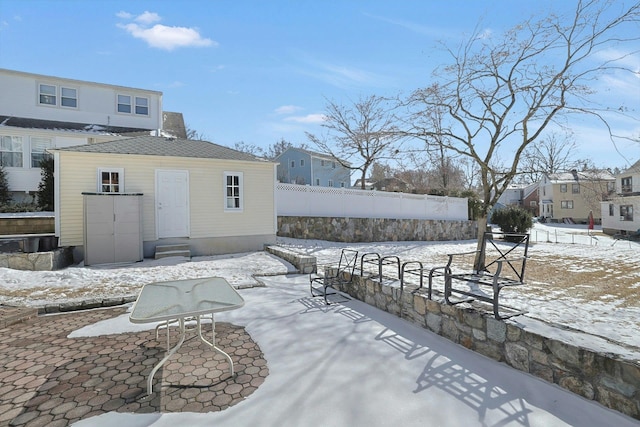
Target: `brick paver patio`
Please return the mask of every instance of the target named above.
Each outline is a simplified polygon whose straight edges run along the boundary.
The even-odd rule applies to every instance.
[[[35,317],[0,329],[0,354],[4,367],[0,372],[0,426],[65,426],[82,419],[112,411],[141,413],[160,412],[203,412],[220,411],[241,401],[255,391],[269,373],[262,352],[243,327],[221,322],[216,323],[217,345],[232,357],[237,375],[231,379],[226,359],[200,342],[194,333],[189,333],[183,346],[154,376],[154,395],[146,397],[146,380],[153,366],[166,354],[166,336],[163,331],[157,341],[153,330],[94,337],[66,338],[71,332],[84,326],[126,313],[125,307]],[[204,324],[204,333],[211,334],[211,324]],[[176,342],[177,331],[172,327],[172,344]]]

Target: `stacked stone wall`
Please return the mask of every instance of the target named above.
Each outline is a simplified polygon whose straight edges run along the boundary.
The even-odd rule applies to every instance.
[[[365,277],[354,276],[351,284],[345,285],[341,290],[355,298],[383,310],[403,318],[476,352],[560,386],[570,391],[634,418],[640,420],[640,362],[616,354],[597,352],[565,342],[553,336],[546,336],[523,329],[516,321],[495,319],[490,313],[471,306],[455,306],[427,298],[423,290],[416,287],[407,287],[403,290],[396,286],[390,286]]]
[[[278,216],[278,236],[302,239],[314,239],[341,242],[411,241],[437,241],[474,239],[477,235],[477,225],[475,221],[420,220],[410,219],[362,218],[321,217]]]

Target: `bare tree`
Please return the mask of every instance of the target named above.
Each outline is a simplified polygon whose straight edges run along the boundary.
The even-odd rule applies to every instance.
[[[202,133],[191,127],[187,123],[186,127],[186,131],[187,139],[192,140],[207,140],[207,136]]]
[[[388,178],[393,177],[394,173],[392,169],[389,165],[378,162],[374,162],[371,167],[370,176],[370,180],[374,181],[379,181]]]
[[[272,160],[276,158],[285,151],[290,148],[295,148],[306,149],[308,148],[307,144],[303,143],[296,145],[282,138],[280,140],[270,145],[265,151],[265,157],[270,160]]]
[[[257,157],[261,157],[264,156],[264,150],[260,147],[254,144],[248,144],[243,141],[239,141],[234,144],[233,148],[234,150],[246,153],[251,154]]]
[[[575,157],[576,142],[568,135],[563,138],[560,134],[553,132],[534,144],[530,144],[523,152],[520,169],[523,176],[528,183],[539,182],[545,174],[550,174],[568,170],[577,169],[579,161]]]
[[[326,136],[321,138],[307,132],[308,139],[321,150],[328,153],[333,157],[344,167],[361,172],[361,187],[365,189],[365,180],[368,171],[374,162],[391,158],[400,151],[396,144],[402,139],[396,125],[397,121],[393,113],[395,104],[386,98],[374,95],[362,97],[350,106],[345,106],[333,101],[328,101],[323,126],[327,132]]]
[[[589,109],[588,97],[592,80],[612,69],[623,70],[618,62],[596,56],[601,50],[614,46],[619,47],[632,39],[617,31],[628,25],[637,25],[640,17],[640,2],[622,10],[618,2],[604,2],[597,0],[578,0],[573,14],[565,18],[553,15],[539,20],[529,20],[507,32],[503,38],[495,38],[478,30],[456,50],[448,49],[454,63],[436,71],[434,83],[429,87],[415,91],[410,98],[415,120],[436,111],[444,113],[442,127],[436,130],[417,125],[413,130],[420,139],[437,138],[445,149],[463,157],[467,157],[478,166],[481,189],[482,208],[478,220],[478,250],[482,248],[481,237],[487,226],[487,217],[492,207],[516,175],[524,150],[541,136],[549,126],[560,114],[572,112],[590,113],[602,118],[595,106]],[[476,259],[476,268],[481,269],[484,265],[484,255],[480,252]],[[636,28],[630,28],[633,40],[640,38]]]

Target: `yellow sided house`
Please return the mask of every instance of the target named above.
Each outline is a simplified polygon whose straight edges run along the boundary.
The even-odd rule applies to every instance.
[[[262,250],[264,246],[275,242],[277,223],[275,204],[275,187],[276,165],[251,155],[208,142],[151,136],[140,136],[120,140],[54,149],[55,199],[56,203],[55,226],[60,246],[74,247],[74,261],[84,260],[86,265],[137,261],[163,253],[199,256]]]

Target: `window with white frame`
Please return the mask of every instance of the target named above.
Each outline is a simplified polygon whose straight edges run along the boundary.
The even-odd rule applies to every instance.
[[[320,186],[320,179],[318,178],[317,177],[315,181],[316,185],[315,183],[316,186]]]
[[[49,148],[51,148],[51,138],[32,137],[30,140],[31,144],[31,168],[39,168],[41,161],[50,156],[46,151]]]
[[[119,94],[118,96],[117,94],[117,112],[130,114],[132,110],[131,100],[131,96],[127,95],[123,95]]]
[[[304,159],[300,159],[300,167],[304,167],[305,162]]]
[[[575,183],[573,184],[572,185],[572,193],[575,194],[579,194],[580,192],[580,184]]]
[[[57,90],[55,85],[43,84],[39,84],[39,103],[45,105],[53,105],[53,106],[57,105],[57,99],[56,94]]]
[[[341,182],[340,185],[341,188],[345,188],[346,187],[345,182]]]
[[[98,168],[98,192],[107,193],[124,193],[124,169],[120,168]]]
[[[565,200],[561,201],[561,208],[564,209],[573,209],[573,200]]]
[[[610,202],[609,207],[609,216],[614,216],[614,204],[611,204]]]
[[[243,174],[240,172],[224,172],[225,192],[225,211],[239,211],[243,209]]]
[[[560,192],[562,193],[566,193],[567,191],[567,184],[560,184]]]
[[[61,106],[66,107],[73,108],[77,108],[77,90],[73,88],[61,87],[60,90],[60,98]]]
[[[147,116],[149,115],[149,98],[145,97],[134,96],[126,94],[117,94],[117,112],[124,114],[131,114]]]
[[[295,160],[291,160],[291,164],[290,162],[291,168],[295,168]]]
[[[0,136],[0,165],[6,167],[23,167],[23,146],[22,137],[14,136]]]
[[[621,189],[623,193],[628,193],[632,192],[632,177],[626,177],[621,179]]]
[[[328,181],[328,185],[329,187],[333,187],[333,180],[329,179]]]
[[[54,106],[72,108],[77,108],[78,102],[77,89],[75,88],[42,83],[38,85],[38,103],[41,105]]]
[[[144,97],[135,97],[135,114],[138,115],[145,115],[145,116],[149,115],[149,99]]]
[[[622,221],[633,221],[633,205],[621,205],[620,208],[620,216]]]

